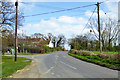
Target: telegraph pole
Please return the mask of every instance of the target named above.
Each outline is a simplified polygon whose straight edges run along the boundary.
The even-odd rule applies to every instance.
[[[99,38],[99,43],[100,53],[102,53],[102,49],[101,42],[101,35],[100,24],[100,20],[99,7],[99,2],[97,2],[97,7],[98,19],[98,26]]]
[[[15,31],[15,61],[17,61],[17,24],[18,12],[18,0],[16,0],[15,4],[16,8],[16,18]]]

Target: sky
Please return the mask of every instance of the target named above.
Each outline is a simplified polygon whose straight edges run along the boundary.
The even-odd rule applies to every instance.
[[[97,12],[96,5],[81,8],[69,11],[65,11],[56,13],[44,14],[45,15],[30,16],[36,14],[40,14],[48,12],[52,12],[67,9],[84,6],[94,4],[96,4],[95,0],[93,0],[93,2],[89,0],[89,1],[84,2],[78,1],[80,2],[73,2],[68,1],[64,2],[65,1],[58,2],[53,0],[53,2],[41,1],[37,1],[29,0],[29,2],[21,1],[19,3],[19,9],[23,11],[25,18],[24,25],[20,27],[20,29],[18,31],[19,34],[25,33],[23,34],[30,35],[36,33],[40,33],[44,34],[51,33],[55,35],[63,34],[68,39],[75,36],[76,35],[82,35],[86,33],[90,32],[90,28],[88,27],[85,28],[86,25],[88,21],[94,10],[95,10],[95,12],[92,17],[97,19]],[[107,1],[105,0],[105,2],[101,4],[100,5],[100,17],[103,18],[109,17],[113,18],[117,20],[118,16],[117,17],[118,11],[118,3],[116,2]],[[94,27],[95,32],[98,33],[96,29]],[[66,48],[69,48],[68,45],[65,45]],[[106,16],[105,14],[106,12]]]

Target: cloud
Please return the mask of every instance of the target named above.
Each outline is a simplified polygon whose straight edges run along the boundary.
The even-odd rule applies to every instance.
[[[92,13],[93,14],[92,18],[97,18],[98,16],[97,12],[94,12],[94,15],[92,11],[86,11],[85,14],[87,17],[91,17]],[[107,16],[106,15],[104,11],[103,10],[99,10],[101,20],[102,19],[106,19]]]
[[[71,34],[83,34],[89,32],[89,29],[86,28],[82,33],[82,31],[85,26],[85,25],[87,22],[87,20],[81,17],[77,17],[63,16],[58,17],[60,18],[55,18],[53,17],[48,20],[46,20],[42,19],[39,23],[35,24],[28,24],[21,28],[21,30],[25,31],[23,30],[25,30],[29,33],[27,34],[40,33],[44,34],[51,33],[52,33],[56,35],[60,34],[64,34],[68,37],[71,37]]]
[[[85,17],[77,17],[65,16],[61,16],[57,18],[53,17],[52,17],[47,20],[43,20],[45,19],[40,20],[40,22],[36,24],[29,24],[25,25],[22,29],[21,27],[21,30],[25,30],[29,33],[27,34],[32,34],[38,32],[36,33],[41,33],[45,34],[48,33],[52,33],[56,35],[59,34],[67,34],[65,35],[70,36],[72,34],[84,34],[88,32],[89,32],[89,30],[91,29],[87,28],[82,32],[83,28],[84,28],[86,23],[87,23],[88,19],[85,19]],[[104,4],[108,4],[104,6],[108,8],[109,8],[109,13],[108,11],[105,16],[105,12],[102,10],[100,10],[100,18],[106,19],[107,16],[114,18],[116,18],[117,11],[116,10],[116,6],[114,7],[110,7],[115,3],[111,2],[107,2]],[[85,16],[89,17],[88,18],[92,15],[92,11],[89,10],[85,12]],[[97,12],[95,12],[93,16],[93,18],[96,18],[97,20]],[[97,34],[97,31],[96,32]]]
[[[96,0],[24,0],[24,2],[96,2]],[[110,2],[118,2],[119,0],[115,0],[113,1],[113,0],[109,0]],[[10,0],[8,0],[10,2],[15,0],[12,0],[10,1]],[[105,1],[105,0],[101,0],[101,2]],[[99,0],[97,0],[98,2]],[[106,1],[107,1],[107,0]]]
[[[26,11],[32,11],[32,10],[35,6],[35,4],[34,3],[28,4],[27,5],[22,3],[21,4],[20,8],[23,8],[25,12]]]
[[[105,6],[100,6],[100,12],[99,10],[100,14],[100,18],[105,19],[108,17],[114,19],[118,20],[118,3],[116,2],[106,1],[105,4]],[[93,12],[88,10],[88,11],[85,12],[85,14],[88,18],[89,17],[91,16]],[[97,9],[95,13],[94,13],[93,17],[97,18],[98,14],[97,13]],[[102,4],[101,3],[101,5],[102,5]]]
[[[107,5],[105,7],[110,11],[107,13],[109,17],[114,19],[118,20],[118,2],[112,2],[108,1],[104,4]]]

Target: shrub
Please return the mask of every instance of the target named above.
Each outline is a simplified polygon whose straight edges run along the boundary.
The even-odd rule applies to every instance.
[[[90,56],[94,55],[94,53],[86,51],[79,50],[71,49],[70,51],[71,53],[78,54],[82,56]]]
[[[70,52],[76,54],[76,51],[78,50],[72,49],[71,48]]]
[[[81,54],[81,56],[93,56],[94,54],[94,53],[86,51],[82,51]]]
[[[98,57],[94,57],[96,58],[101,57],[98,59],[104,58],[105,59],[118,60],[120,61],[120,53],[112,54],[106,54],[101,53],[97,54]],[[97,55],[93,53],[92,52],[79,50],[71,49],[70,52],[77,55],[84,56],[95,56]]]
[[[106,54],[100,53],[96,55],[100,57],[101,57],[101,58],[114,60],[119,60],[120,62],[120,53],[112,54]]]
[[[115,53],[117,54],[112,55],[112,60],[116,60],[120,61],[120,53]]]
[[[105,58],[109,58],[109,56],[105,54],[101,53],[97,54],[98,57]]]
[[[55,50],[59,51],[62,50],[58,47],[56,47]]]

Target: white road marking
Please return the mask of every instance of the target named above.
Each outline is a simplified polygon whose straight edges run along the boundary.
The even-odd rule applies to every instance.
[[[65,58],[66,58],[66,56],[62,56]]]
[[[61,61],[60,62],[73,69],[78,69],[74,67]]]
[[[34,59],[34,56],[32,56],[32,59]]]
[[[60,57],[58,56],[56,55],[56,57]]]
[[[57,56],[55,56],[56,58],[56,59],[60,56],[55,55]]]
[[[51,67],[51,68],[42,74],[43,75],[47,74],[55,67]],[[53,74],[53,73],[52,72],[52,74]]]
[[[50,73],[53,75],[54,75],[54,73]]]
[[[57,77],[62,77],[59,75],[57,75]]]
[[[54,67],[52,67],[47,71],[46,70],[45,74],[50,72]]]

